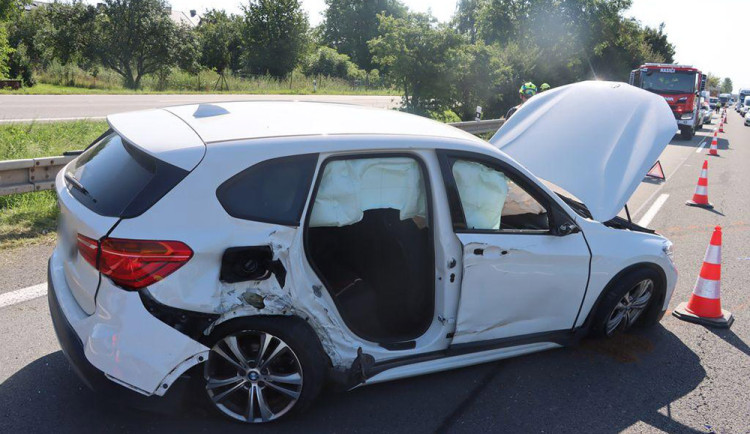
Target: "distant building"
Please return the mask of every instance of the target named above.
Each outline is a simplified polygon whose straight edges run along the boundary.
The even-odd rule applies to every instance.
[[[190,10],[190,12],[173,10],[171,6],[167,8],[167,12],[169,15],[172,21],[179,25],[183,24],[191,27],[195,27],[199,24],[200,20],[197,14],[196,10]]]

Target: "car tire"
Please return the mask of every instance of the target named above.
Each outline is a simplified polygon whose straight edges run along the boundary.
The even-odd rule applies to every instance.
[[[620,277],[607,288],[595,311],[590,330],[592,335],[601,338],[608,338],[620,331],[626,331],[638,327],[649,327],[655,325],[660,320],[660,309],[659,302],[663,300],[663,290],[662,279],[659,273],[652,268],[642,267],[629,272]],[[639,312],[635,312],[637,297],[639,286],[644,282],[650,282],[648,289],[650,295]],[[618,311],[622,312],[626,295],[631,300],[630,309],[621,322],[613,327],[613,323]]]
[[[681,138],[684,140],[691,140],[694,135],[694,130],[691,128],[681,128],[680,130],[681,134]]]
[[[203,371],[203,394],[205,402],[216,414],[249,424],[271,422],[302,412],[316,399],[325,384],[327,377],[328,360],[317,336],[303,320],[295,317],[271,316],[255,316],[236,319],[218,325],[212,332],[207,342],[210,352]],[[236,386],[237,382],[219,386],[222,380],[232,373],[246,383],[218,400],[220,394]],[[236,353],[229,354],[227,350],[231,350],[227,343],[232,341],[246,359],[242,366],[233,365],[226,357],[237,360]],[[264,346],[264,340],[268,341],[266,355],[267,368],[263,368],[263,357],[259,356],[260,348]],[[244,377],[239,371],[242,367],[246,368]],[[285,393],[279,393],[279,387],[286,389]],[[277,362],[281,365],[274,368],[272,364]],[[278,348],[283,348],[274,356]],[[288,381],[300,382],[294,384]]]

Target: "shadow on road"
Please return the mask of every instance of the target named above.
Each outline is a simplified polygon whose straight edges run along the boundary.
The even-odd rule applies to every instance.
[[[689,432],[693,430],[670,418],[670,403],[690,393],[706,376],[697,356],[674,335],[662,327],[658,326],[646,332],[620,336],[611,341],[586,340],[578,347],[551,351],[479,366],[362,388],[346,393],[327,393],[306,412],[289,420],[252,429],[256,431],[293,432],[495,432],[505,431],[524,432],[617,432],[640,421],[666,432]],[[248,427],[194,410],[175,415],[160,415],[133,410],[111,402],[85,388],[69,367],[63,353],[57,352],[41,358],[28,365],[0,385],[0,432],[94,432],[109,431],[200,432],[205,431],[248,432]],[[736,335],[721,338],[736,341]]]
[[[730,329],[721,329],[706,327],[705,328],[724,341],[732,346],[739,351],[750,357],[750,347]]]

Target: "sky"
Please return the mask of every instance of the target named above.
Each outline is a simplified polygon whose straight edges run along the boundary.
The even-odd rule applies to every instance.
[[[669,39],[676,47],[675,60],[680,63],[693,65],[706,72],[722,77],[729,77],[733,80],[735,93],[742,87],[750,88],[750,64],[744,44],[747,39],[747,20],[732,21],[732,17],[750,17],[750,1],[744,0],[633,0],[633,6],[624,14],[629,17],[634,17],[646,25],[655,27],[664,22]],[[412,10],[422,12],[430,11],[439,21],[449,21],[455,9],[456,0],[401,0]],[[231,12],[239,12],[240,0],[169,0],[175,9],[180,10],[196,9],[199,13],[208,8],[226,9]],[[318,25],[322,20],[322,13],[325,8],[325,0],[300,0],[307,12],[312,25]]]

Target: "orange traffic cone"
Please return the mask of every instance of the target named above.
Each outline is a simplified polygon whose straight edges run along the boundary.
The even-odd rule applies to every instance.
[[[708,201],[708,194],[707,190],[708,182],[707,176],[708,170],[708,163],[705,159],[703,165],[700,175],[693,198],[693,199],[686,202],[686,205],[695,206],[704,208],[708,209],[712,209],[713,205]]]
[[[710,147],[708,154],[708,155],[715,156],[719,156],[718,151],[717,131],[714,131],[714,135],[711,142]]]
[[[704,259],[700,274],[695,284],[691,297],[687,303],[682,303],[673,311],[673,315],[679,319],[690,322],[711,326],[729,328],[734,318],[730,312],[721,309],[720,292],[721,262],[721,250],[722,236],[721,227],[717,226],[714,231]]]
[[[720,133],[724,133],[724,131],[723,127],[724,121],[722,120],[721,119],[719,127],[719,131]]]

